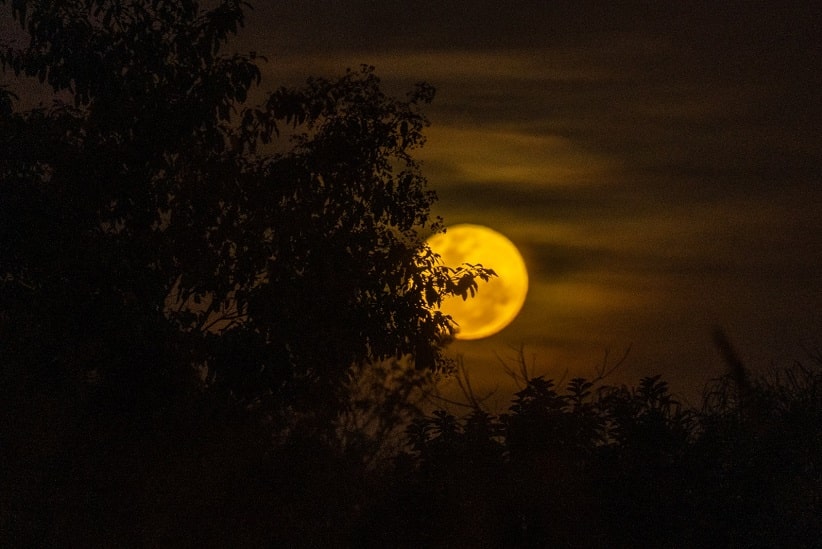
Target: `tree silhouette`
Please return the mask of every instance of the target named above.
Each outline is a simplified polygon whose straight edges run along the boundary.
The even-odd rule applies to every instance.
[[[221,56],[219,50],[244,19],[240,3],[227,1],[210,11],[200,12],[195,2],[102,2],[13,3],[13,13],[32,38],[25,50],[4,49],[1,62],[16,73],[35,76],[74,101],[4,118],[5,166],[4,248],[8,252],[3,289],[29,302],[43,295],[51,315],[35,310],[29,315],[59,317],[79,332],[96,332],[89,322],[116,326],[134,340],[134,321],[173,332],[178,361],[196,365],[249,401],[260,397],[249,386],[278,392],[298,381],[336,380],[349,364],[410,354],[425,368],[436,367],[438,339],[449,327],[448,320],[428,306],[459,289],[430,253],[423,255],[420,232],[440,229],[428,216],[434,198],[409,153],[422,144],[425,120],[417,107],[430,101],[434,90],[420,84],[404,102],[385,97],[371,68],[334,80],[314,79],[303,89],[279,89],[259,107],[242,107],[251,86],[261,79],[254,55]],[[274,139],[283,123],[295,126],[291,151],[263,154],[257,147]],[[67,338],[74,346],[82,334],[72,333]],[[65,334],[69,328],[43,331]]]
[[[4,71],[36,79],[54,92],[54,104],[18,113],[12,91],[0,89],[0,357],[3,409],[3,449],[11,495],[6,532],[42,532],[26,542],[52,544],[54,532],[82,532],[82,526],[65,518],[69,501],[80,508],[69,516],[105,517],[90,544],[119,545],[149,505],[146,485],[173,481],[198,496],[196,474],[185,470],[199,452],[214,461],[206,473],[246,467],[278,434],[293,432],[296,418],[315,416],[315,425],[326,425],[338,414],[352,366],[405,357],[419,369],[434,371],[442,366],[441,345],[453,330],[451,320],[432,308],[446,295],[466,294],[493,273],[481,267],[463,269],[458,276],[424,245],[424,237],[442,227],[429,213],[435,199],[411,154],[422,144],[426,120],[419,109],[433,99],[433,88],[420,83],[402,100],[385,96],[371,67],[333,79],[312,79],[302,88],[274,90],[259,106],[245,106],[250,90],[262,81],[257,54],[223,54],[227,40],[243,26],[245,2],[223,0],[207,11],[193,1],[166,2],[161,0],[33,2],[0,0],[30,39],[24,47],[2,43],[0,62]]]

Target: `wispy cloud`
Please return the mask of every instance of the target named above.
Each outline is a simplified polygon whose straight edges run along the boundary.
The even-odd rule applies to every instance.
[[[519,132],[468,128],[434,126],[427,131],[428,143],[421,157],[431,168],[430,177],[437,177],[437,171],[442,170],[448,174],[450,182],[495,183],[502,185],[520,185],[528,187],[548,187],[562,185],[577,185],[599,180],[614,167],[614,161],[580,149],[569,139],[554,135],[536,135]]]

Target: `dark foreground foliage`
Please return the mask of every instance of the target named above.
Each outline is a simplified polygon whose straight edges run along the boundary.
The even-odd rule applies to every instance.
[[[508,413],[496,416],[477,410],[461,420],[441,410],[414,422],[408,429],[408,451],[399,457],[391,495],[366,516],[368,522],[363,534],[377,540],[373,546],[549,547],[816,547],[822,522],[822,370],[796,366],[742,388],[725,378],[710,387],[701,409],[689,409],[678,404],[660,377],[643,378],[637,387],[598,387],[582,379],[574,379],[562,390],[540,377],[534,378],[515,396]]]
[[[27,441],[26,469],[4,485],[3,542],[10,546],[387,547],[817,547],[822,516],[822,369],[796,366],[767,379],[754,380],[744,391],[726,378],[711,385],[700,409],[680,406],[660,377],[643,378],[637,387],[601,386],[576,378],[561,389],[542,377],[532,378],[514,397],[506,414],[494,415],[478,409],[460,418],[441,409],[408,422],[399,453],[377,455],[374,445],[350,443],[354,434],[298,430],[276,445],[261,442],[271,439],[242,421],[233,424],[202,416],[187,432],[158,428],[127,442],[114,435],[110,454],[89,438],[65,442],[58,455],[43,456],[56,440]],[[389,404],[376,412],[394,426],[400,421]],[[374,436],[360,431],[360,442]]]

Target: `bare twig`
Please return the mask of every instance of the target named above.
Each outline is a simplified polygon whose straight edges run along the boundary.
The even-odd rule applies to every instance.
[[[620,359],[615,362],[611,367],[608,364],[610,353],[610,349],[606,348],[604,354],[602,364],[595,369],[596,376],[592,380],[593,384],[605,379],[613,373],[624,364],[631,350],[632,346],[628,345]]]

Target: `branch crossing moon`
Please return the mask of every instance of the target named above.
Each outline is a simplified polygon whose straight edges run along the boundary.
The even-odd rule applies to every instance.
[[[486,283],[480,281],[476,295],[465,300],[458,296],[446,297],[440,308],[443,313],[450,315],[457,325],[456,339],[473,340],[490,336],[502,330],[517,317],[525,301],[528,289],[528,272],[522,256],[516,246],[505,236],[485,226],[469,224],[461,224],[448,227],[446,233],[436,234],[426,240],[431,249],[440,255],[444,265],[455,268],[465,263],[478,264],[494,270],[499,275]]]

